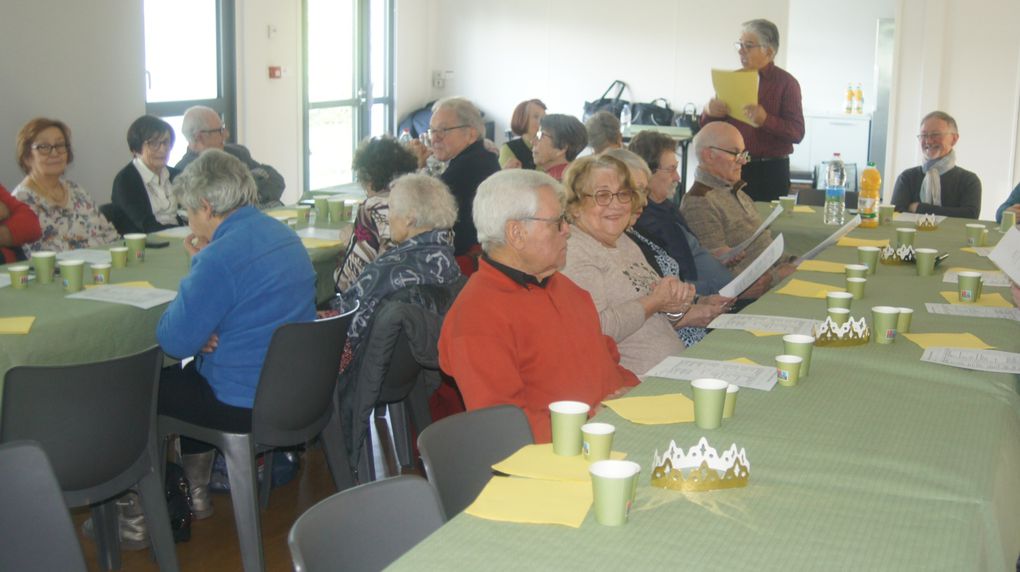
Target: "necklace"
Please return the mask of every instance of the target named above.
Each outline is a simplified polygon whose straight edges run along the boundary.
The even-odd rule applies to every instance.
[[[57,206],[63,206],[67,203],[68,197],[68,193],[66,188],[62,182],[58,180],[55,186],[45,186],[37,179],[33,175],[29,175],[29,186],[33,188],[40,195],[49,202]]]

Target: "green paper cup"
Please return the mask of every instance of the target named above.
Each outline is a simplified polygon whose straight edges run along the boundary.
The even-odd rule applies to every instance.
[[[828,317],[832,319],[837,325],[841,325],[847,322],[850,314],[850,310],[846,308],[832,307],[827,310]]]
[[[70,293],[79,292],[83,287],[83,275],[84,261],[80,260],[62,260],[58,262],[64,290]]]
[[[857,248],[858,254],[858,260],[859,264],[863,264],[868,266],[868,274],[873,275],[876,273],[879,257],[880,248],[872,246],[861,246]]]
[[[316,197],[314,201],[316,212],[316,216],[317,224],[324,225],[328,222],[328,199],[325,197]]]
[[[916,235],[916,228],[900,227],[896,229],[897,242],[899,246],[909,245],[914,246],[914,239]]]
[[[898,333],[909,333],[912,319],[913,309],[904,307],[900,307],[898,316],[896,329]]]
[[[777,371],[777,378],[780,385],[790,387],[797,385],[799,378],[799,372],[803,362],[802,358],[792,355],[777,355],[775,359]]]
[[[889,344],[894,343],[897,331],[896,328],[898,320],[899,309],[895,307],[885,306],[877,306],[872,308],[873,316],[873,335],[876,343],[883,344]]]
[[[1013,211],[1003,211],[1000,226],[1000,232],[1006,232],[1016,225],[1016,213]]]
[[[145,252],[145,247],[146,235],[143,233],[130,233],[124,235],[125,245],[128,249],[128,260],[131,264],[144,262]]]
[[[845,308],[849,310],[853,296],[850,292],[830,291],[826,295],[827,308]]]
[[[883,225],[892,222],[894,217],[895,206],[890,204],[883,204],[879,206],[879,223]]]
[[[794,208],[796,204],[796,196],[784,196],[779,199],[781,205],[784,210],[783,216],[792,216],[794,213]]]
[[[979,238],[979,246],[987,246],[988,242],[989,232],[987,228],[983,229]]]
[[[789,334],[783,336],[784,348],[784,354],[800,357],[802,361],[799,371],[799,378],[806,378],[809,373],[811,359],[815,338],[812,336],[800,334]]]
[[[847,264],[844,269],[846,278],[865,278],[869,269],[868,265],[864,264]]]
[[[341,221],[344,216],[344,198],[331,197],[327,199],[327,204],[330,222],[335,224]]]
[[[590,407],[586,403],[574,401],[558,401],[550,404],[551,424],[554,454],[565,456],[576,456],[581,454],[582,448],[582,440],[581,427],[586,423]]]
[[[695,422],[698,427],[704,429],[715,429],[721,425],[726,392],[730,384],[723,380],[707,378],[696,379],[691,382],[694,398]]]
[[[344,201],[344,220],[349,222],[353,222],[357,214],[357,210],[359,201],[350,199]]]
[[[730,383],[726,391],[726,392],[723,410],[723,417],[724,419],[732,417],[735,411],[736,400],[739,390],[739,386]]]
[[[981,235],[985,228],[984,224],[970,223],[965,225],[966,233],[966,242],[968,246],[980,246]]]
[[[98,285],[107,284],[110,282],[111,268],[111,264],[99,263],[89,265],[90,266],[92,282]]]
[[[966,271],[958,272],[958,290],[960,302],[967,303],[974,303],[979,301],[982,293],[982,276],[980,272]]]
[[[16,289],[23,289],[27,288],[29,280],[29,266],[25,264],[20,264],[7,267],[11,284],[11,288]]]
[[[309,205],[299,205],[295,208],[297,215],[296,217],[297,221],[297,228],[306,228],[309,224],[311,208]]]
[[[928,248],[917,248],[915,252],[916,271],[918,276],[930,276],[934,274],[934,267],[937,254],[937,250]]]
[[[867,281],[866,278],[846,278],[846,290],[853,295],[853,298],[858,300],[862,299],[864,295],[865,287]]]
[[[592,463],[589,467],[592,482],[595,518],[598,523],[605,526],[621,526],[627,522],[636,489],[636,482],[641,469],[640,465],[632,461],[616,460],[603,460]]]
[[[607,423],[587,423],[581,427],[582,439],[583,443],[582,448],[582,453],[585,459],[590,462],[605,460],[610,458],[615,431],[615,427]]]
[[[109,250],[111,257],[111,266],[114,268],[123,268],[127,266],[128,256],[128,247],[114,247]]]
[[[53,282],[54,272],[56,259],[54,251],[39,251],[31,254],[31,262],[35,269],[36,281],[40,284],[48,284]]]

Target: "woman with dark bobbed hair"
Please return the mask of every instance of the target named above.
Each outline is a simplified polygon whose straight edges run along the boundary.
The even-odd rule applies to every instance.
[[[118,229],[124,233],[149,233],[180,225],[184,222],[178,216],[179,207],[171,189],[171,183],[180,171],[168,165],[168,159],[174,144],[175,136],[172,126],[160,118],[145,114],[130,125],[127,132],[128,147],[134,158],[115,177],[112,188],[112,202],[119,212]]]
[[[510,127],[512,132],[519,137],[510,140],[501,147],[499,155],[499,162],[502,169],[515,168],[536,169],[532,153],[540,122],[545,115],[546,105],[539,99],[524,100],[516,106],[511,119]]]

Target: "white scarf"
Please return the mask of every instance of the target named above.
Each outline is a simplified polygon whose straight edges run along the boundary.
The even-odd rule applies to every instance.
[[[938,159],[932,160],[926,160],[922,165],[922,169],[925,173],[920,192],[920,202],[934,205],[941,206],[941,184],[940,180],[941,176],[956,166],[955,159],[955,151],[951,150],[948,154]]]

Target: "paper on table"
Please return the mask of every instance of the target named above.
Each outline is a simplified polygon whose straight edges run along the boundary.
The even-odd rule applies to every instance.
[[[729,107],[729,116],[747,124],[751,125],[744,113],[744,106],[758,104],[758,88],[759,76],[757,71],[732,71],[711,69],[713,87],[717,98],[725,102]]]
[[[837,245],[847,247],[872,246],[882,248],[889,245],[889,239],[865,239],[850,237],[843,237],[837,241]]]
[[[124,287],[145,288],[155,288],[150,282],[146,281],[130,281],[126,282],[122,282],[114,284],[107,284],[112,285]],[[108,286],[101,284],[91,284],[83,286],[88,289]]]
[[[1000,287],[1010,287],[1010,282],[1007,276],[1001,271],[983,271],[966,268],[952,268],[943,273],[943,282],[950,283],[958,283],[958,273],[961,271],[979,271],[982,275],[983,286]]]
[[[111,257],[108,250],[88,249],[76,249],[78,250],[63,251],[56,254],[56,260],[81,260],[88,264],[100,263],[111,264]]]
[[[814,327],[819,324],[816,320],[781,316],[760,315],[741,313],[737,314],[720,314],[707,326],[712,329],[730,329],[783,334],[789,334],[793,333],[811,335]]]
[[[994,249],[993,247],[965,247],[960,249],[961,251],[977,255],[983,257],[988,257]],[[1003,243],[1001,240],[999,244]]]
[[[846,223],[832,234],[806,253],[795,260],[792,265],[797,266],[804,261],[812,259],[825,249],[837,243],[840,239],[860,225],[862,219],[857,215]]]
[[[816,260],[805,260],[798,265],[797,269],[801,271],[810,271],[832,273],[837,273],[841,274],[845,272],[845,263]]]
[[[324,248],[337,246],[341,244],[341,241],[337,240],[324,240],[316,238],[302,238],[301,240],[306,249],[319,248]]]
[[[177,292],[163,289],[125,286],[119,285],[106,285],[108,286],[87,289],[65,297],[69,299],[89,300],[129,305],[146,310],[169,302],[176,298]]]
[[[719,291],[720,295],[726,297],[735,297],[745,290],[774,265],[782,255],[784,248],[783,234],[779,234],[765,250],[748,266],[736,277]]]
[[[898,212],[894,214],[893,221],[912,222],[916,223],[920,218],[927,215],[914,213]],[[948,218],[948,217],[941,215],[935,215],[935,220],[936,224],[940,224]]]
[[[993,350],[967,349],[940,347],[926,348],[921,358],[921,361],[946,365],[972,370],[1005,373],[1020,374],[1020,354]]]
[[[732,248],[724,255],[720,258],[720,262],[725,263],[745,250],[756,238],[762,234],[783,211],[782,206],[777,206],[771,213],[762,223],[751,236]]]
[[[1020,284],[1020,230],[1015,226],[1008,230],[988,256],[989,259],[994,263],[1015,283]]]
[[[266,214],[275,218],[296,218],[298,215],[296,209],[275,209],[273,210],[266,211]]]
[[[161,236],[171,238],[184,238],[191,234],[191,229],[187,226],[182,226],[178,227],[175,227],[164,229],[156,233]]]
[[[795,205],[793,213],[812,213],[817,212],[812,207],[804,205]]]
[[[747,330],[748,332],[757,337],[766,337],[771,336],[784,335],[784,332],[776,332],[756,330]]]
[[[562,481],[590,482],[590,476],[588,469],[590,464],[582,455],[570,456],[556,455],[553,451],[551,443],[526,445],[507,458],[493,465],[492,469],[505,474],[518,477]],[[614,451],[610,454],[612,459],[620,460],[626,458],[626,453]]]
[[[995,318],[1008,319],[1020,321],[1020,310],[1014,308],[988,307],[978,306],[971,304],[946,304],[926,303],[925,305],[928,312],[934,314],[961,316],[983,318]]]
[[[796,279],[791,279],[787,284],[780,289],[775,291],[776,293],[802,297],[825,299],[827,292],[834,291],[845,291],[845,289],[837,286]]]
[[[700,378],[717,378],[745,388],[770,391],[776,383],[776,368],[756,365],[748,365],[727,361],[720,361],[670,356],[648,371],[644,376],[659,377],[681,380],[692,380]]]
[[[0,334],[28,334],[36,318],[33,316],[24,316],[22,317],[8,317],[0,318]]]
[[[981,339],[974,335],[969,333],[905,333],[901,334],[923,349],[934,347],[944,347],[978,349],[986,349],[994,347],[984,343]]]
[[[498,521],[539,524],[556,524],[579,528],[583,522],[592,503],[592,485],[588,482],[556,481],[507,477],[493,477],[472,504],[464,512],[475,517]]]
[[[977,302],[967,303],[969,305],[992,307],[1013,308],[1013,304],[1008,301],[999,293],[983,293]],[[957,291],[944,291],[939,294],[951,304],[962,304],[959,300],[959,295]]]
[[[647,425],[668,424],[694,422],[693,400],[681,394],[664,394],[666,395],[631,397],[626,397],[602,402],[609,408],[632,423]]]
[[[736,363],[750,365],[759,365],[751,359],[744,357],[739,358],[735,358],[730,360],[725,360],[731,363]]]
[[[297,235],[302,238],[312,238],[330,241],[338,241],[342,240],[341,231],[338,229],[307,227],[296,231]]]

